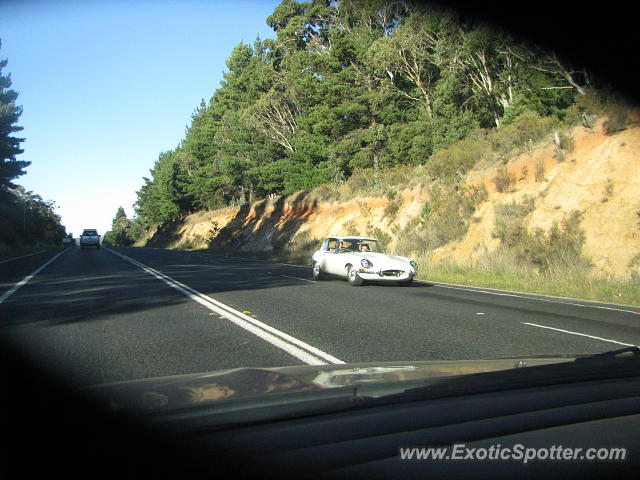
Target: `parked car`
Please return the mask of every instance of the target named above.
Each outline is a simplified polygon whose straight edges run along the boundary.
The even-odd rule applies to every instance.
[[[97,231],[98,230],[92,229],[85,229],[82,233],[80,237],[80,247],[83,248],[87,246],[95,246],[96,248],[100,248],[100,236]]]
[[[312,259],[313,276],[317,281],[329,275],[347,278],[349,284],[355,286],[363,285],[366,281],[387,282],[394,282],[399,285],[410,286],[417,271],[417,263],[406,257],[390,255],[383,253],[377,240],[369,237],[347,236],[328,237],[323,243],[321,249],[313,254]]]

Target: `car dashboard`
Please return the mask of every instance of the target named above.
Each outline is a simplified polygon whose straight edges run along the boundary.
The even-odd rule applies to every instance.
[[[220,466],[220,459],[229,467],[253,476],[280,478],[361,478],[371,479],[402,478],[539,478],[570,478],[574,476],[610,475],[623,476],[635,475],[639,466],[640,432],[640,381],[634,377],[592,382],[581,382],[394,404],[221,429],[209,429],[207,413],[199,412],[189,419],[189,431],[181,433],[181,441],[192,442],[202,467],[210,473]],[[548,450],[561,448],[585,452],[590,449],[624,448],[623,456],[608,460],[564,460],[553,456],[525,461],[514,458],[456,459],[401,459],[401,450],[429,447],[455,446],[467,452],[519,448]]]

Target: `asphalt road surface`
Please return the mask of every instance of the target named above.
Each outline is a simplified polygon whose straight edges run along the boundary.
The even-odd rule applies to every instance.
[[[561,353],[596,353],[640,344],[640,308],[417,281],[410,287],[379,285],[352,287],[340,279],[313,282],[310,267],[306,267],[200,253],[141,248],[104,247],[100,249],[70,249],[46,252],[0,263],[0,347],[23,353],[33,364],[78,386],[142,378],[211,371],[240,367],[266,367],[309,364],[492,358]]]

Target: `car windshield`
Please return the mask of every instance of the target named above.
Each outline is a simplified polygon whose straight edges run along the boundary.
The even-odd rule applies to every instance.
[[[637,40],[602,36],[599,24],[583,30],[576,59],[560,45],[543,45],[510,29],[440,5],[403,0],[87,1],[0,1],[0,345],[25,356],[32,365],[75,388],[156,378],[187,382],[182,376],[235,371],[228,384],[202,381],[188,395],[222,403],[231,397],[335,386],[347,377],[363,383],[415,379],[416,362],[438,362],[441,375],[461,375],[484,368],[482,362],[502,358],[510,369],[522,357],[594,354],[640,344],[640,116],[636,102],[587,62],[597,48],[630,49],[617,63],[636,90]],[[544,38],[569,26],[559,22],[533,31]],[[312,368],[302,376],[266,371],[280,367]],[[148,402],[168,402],[161,394],[150,392]],[[556,15],[532,2],[530,10]]]
[[[348,252],[356,253],[379,252],[383,252],[377,240],[371,239],[345,238],[344,239],[333,241],[334,248],[340,253],[350,253]]]

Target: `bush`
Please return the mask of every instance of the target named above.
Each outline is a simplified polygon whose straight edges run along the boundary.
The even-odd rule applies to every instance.
[[[380,228],[376,227],[371,230],[373,237],[377,239],[380,247],[382,251],[387,251],[387,250],[392,240],[392,236]]]
[[[503,166],[497,171],[496,175],[493,180],[497,191],[501,193],[509,192],[516,179],[514,175],[510,173],[507,167]]]
[[[603,124],[604,131],[608,135],[612,135],[621,131],[625,130],[630,122],[629,117],[629,110],[625,106],[618,104],[615,104],[608,106],[607,111],[608,119]]]
[[[424,249],[434,249],[453,241],[461,238],[466,234],[471,218],[477,207],[482,201],[486,200],[488,195],[484,186],[471,186],[457,185],[449,186],[439,183],[432,186],[430,194],[431,200],[423,206],[421,227],[424,240]]]
[[[476,132],[476,134],[459,142],[453,146],[444,150],[438,152],[429,158],[427,165],[427,173],[432,177],[451,182],[459,175],[463,175],[481,161],[493,160],[494,156],[491,144],[480,132]]]
[[[403,201],[402,196],[396,192],[391,190],[386,193],[387,200],[389,200],[384,209],[384,217],[389,219],[390,221],[394,219],[402,205]]]
[[[525,150],[532,143],[538,142],[553,131],[560,123],[558,119],[554,117],[542,117],[532,112],[528,112],[520,115],[514,119],[513,123],[491,131],[488,135],[488,139],[491,143],[498,156],[502,158]]]
[[[500,249],[509,251],[521,264],[533,266],[540,272],[559,271],[570,268],[589,268],[590,262],[582,256],[582,247],[585,239],[584,234],[580,228],[581,211],[574,211],[560,223],[555,222],[547,234],[541,228],[531,232],[524,226],[524,219],[532,209],[534,200],[530,199],[528,204],[519,205],[515,203],[504,205],[496,208],[496,225],[493,235],[501,240]]]
[[[536,165],[535,179],[538,183],[544,181],[545,177],[545,167],[544,162],[543,160],[539,160]]]

